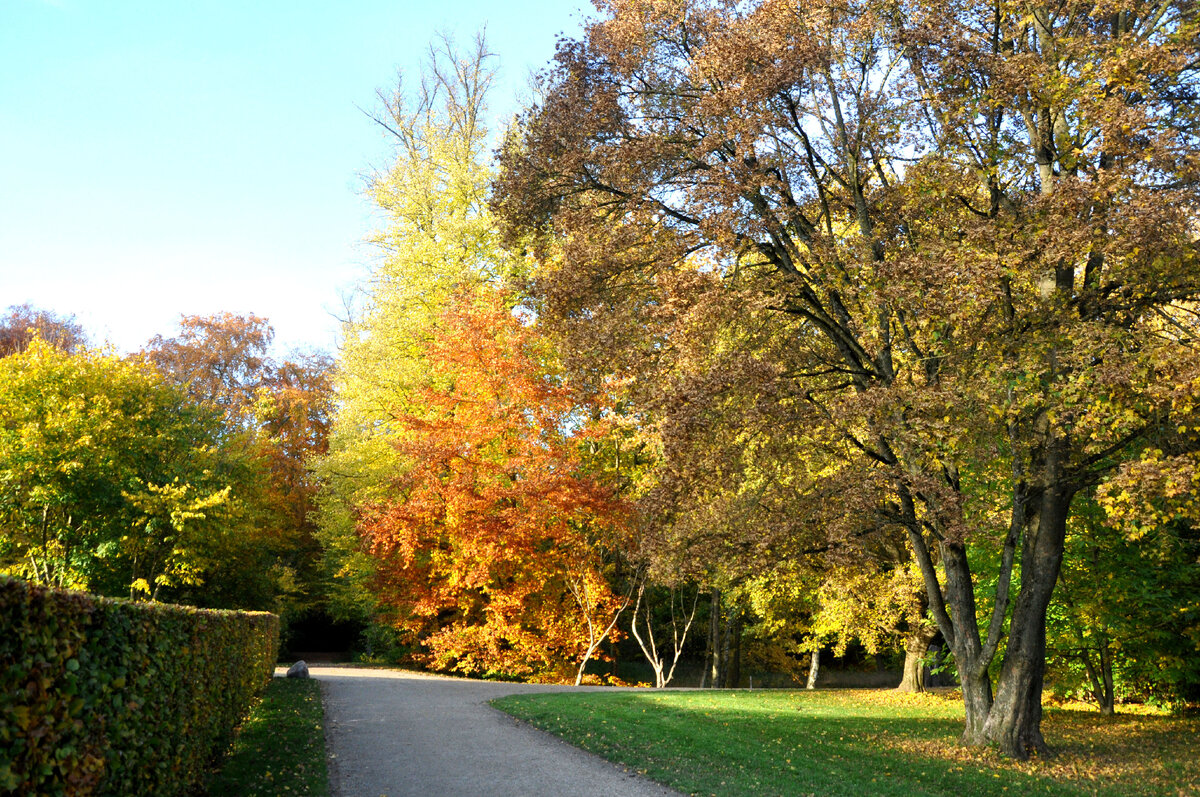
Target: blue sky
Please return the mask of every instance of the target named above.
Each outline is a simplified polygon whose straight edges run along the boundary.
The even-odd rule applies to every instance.
[[[108,341],[123,351],[135,350],[156,333],[172,334],[180,315],[226,311],[264,315],[274,323],[280,347],[334,348],[342,300],[366,274],[376,254],[362,242],[374,222],[369,202],[362,196],[363,174],[388,162],[388,141],[360,109],[375,110],[375,90],[391,86],[398,70],[414,73],[431,38],[447,30],[465,44],[485,24],[492,51],[498,54],[502,80],[490,106],[497,124],[516,111],[530,71],[544,66],[553,54],[556,33],[576,33],[589,6],[574,0],[527,0],[505,4],[469,0],[304,2],[125,0],[0,0],[0,308],[22,303],[76,316],[97,342]]]

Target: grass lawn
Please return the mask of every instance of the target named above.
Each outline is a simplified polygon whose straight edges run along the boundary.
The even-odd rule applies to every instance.
[[[212,797],[270,797],[276,795],[306,795],[310,797],[328,797],[328,789],[323,724],[323,710],[318,682],[313,679],[287,679],[276,677],[270,682],[260,703],[255,707],[235,738],[230,754],[219,771],[210,779],[208,793]]]
[[[902,695],[889,690],[645,692],[523,695],[493,701],[494,706],[575,744],[688,794],[741,796],[746,795],[1155,795],[1200,794],[1200,719],[1123,713],[1107,719],[1089,710],[1047,709],[1042,730],[1057,752],[1054,758],[1023,763],[1000,758],[992,749],[961,748],[962,704],[955,694]]]

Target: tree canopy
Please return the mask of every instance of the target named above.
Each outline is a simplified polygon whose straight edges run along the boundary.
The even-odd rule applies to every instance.
[[[65,351],[76,351],[87,343],[87,339],[82,327],[72,316],[62,317],[26,304],[8,307],[8,314],[0,320],[0,356],[6,356],[26,349],[35,337]]]
[[[395,623],[415,642],[428,647],[430,660],[437,668],[514,675],[546,675],[583,658],[587,623],[605,625],[616,601],[599,570],[603,545],[618,543],[624,514],[608,492],[582,472],[571,392],[554,379],[534,334],[515,317],[500,294],[462,295],[442,314],[427,353],[436,385],[417,396],[420,412],[396,418],[401,430],[393,442],[410,467],[390,485],[387,497],[362,509],[361,533],[379,563],[375,579],[381,598],[397,612]]]
[[[1066,525],[1077,492],[1127,472],[1188,469],[1196,451],[1198,248],[1197,13],[1185,3],[1067,3],[1035,8],[1004,1],[961,3],[678,3],[614,0],[579,39],[562,42],[541,103],[522,120],[506,146],[494,202],[510,241],[560,265],[543,273],[545,312],[572,322],[614,324],[662,305],[661,287],[694,270],[714,276],[703,295],[731,293],[787,338],[786,365],[759,395],[785,408],[786,430],[816,443],[799,464],[809,484],[798,505],[838,492],[844,510],[827,519],[835,536],[870,527],[904,534],[922,574],[932,615],[954,652],[967,706],[967,741],[993,741],[1017,757],[1045,748],[1039,729],[1047,609],[1063,555]],[[994,603],[980,624],[969,544],[994,548]],[[989,665],[1002,649],[1003,662],[994,694]]]
[[[93,352],[70,354],[35,339],[25,351],[0,359],[0,544],[3,569],[41,583],[89,589],[100,594],[154,597],[201,583],[209,567],[220,557],[221,540],[240,507],[232,488],[254,479],[254,463],[220,445],[220,416],[191,403],[152,369],[140,363]]]

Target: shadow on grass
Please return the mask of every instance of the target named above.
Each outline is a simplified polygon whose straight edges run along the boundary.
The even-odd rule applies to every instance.
[[[312,679],[289,679],[277,677],[272,679],[262,698],[237,733],[229,755],[208,782],[207,797],[273,797],[277,795],[291,795],[309,797],[328,797],[328,789],[324,737],[324,716],[319,683]]]

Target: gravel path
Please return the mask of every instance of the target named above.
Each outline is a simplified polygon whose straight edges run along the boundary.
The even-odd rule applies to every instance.
[[[334,797],[452,797],[485,795],[489,797],[667,797],[678,794],[522,723],[485,704],[488,700],[515,693],[569,691],[570,687],[470,681],[397,671],[313,666],[310,673],[321,682],[326,714],[326,739],[330,760],[330,781]]]

